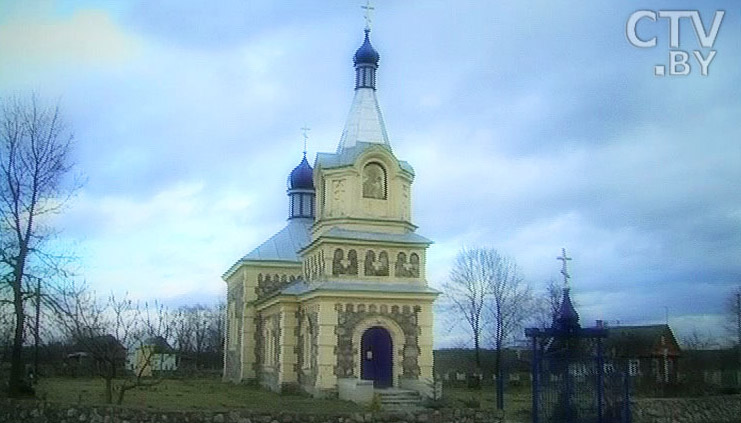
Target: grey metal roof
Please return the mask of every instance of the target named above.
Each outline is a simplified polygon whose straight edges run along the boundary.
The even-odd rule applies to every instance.
[[[423,244],[428,245],[433,243],[432,241],[424,237],[413,232],[402,234],[384,233],[374,232],[358,231],[343,229],[337,227],[333,227],[323,234],[322,237],[328,237],[355,240],[369,241],[390,242],[409,244]]]
[[[336,153],[317,153],[316,159],[314,167],[319,166],[326,168],[333,168],[347,166],[354,164],[358,156],[367,149],[373,146],[377,146],[391,150],[390,146],[385,144],[362,142],[357,142],[352,147],[345,147],[340,151]],[[414,175],[414,168],[407,162],[402,160],[398,160],[400,167],[404,170]]]
[[[357,292],[368,292],[377,293],[381,292],[396,293],[425,294],[431,294],[438,295],[440,292],[426,285],[416,284],[408,284],[373,282],[339,281],[322,281],[307,283],[299,281],[281,290],[281,294],[286,295],[301,295],[317,291],[334,291]]]
[[[309,244],[311,240],[310,229],[315,220],[308,218],[295,218],[289,220],[287,225],[280,231],[259,246],[243,257],[240,261],[285,261],[300,262],[300,257],[296,252]]]
[[[156,337],[151,337],[145,340],[142,345],[154,347],[156,352],[170,352],[173,350],[165,338],[161,336],[154,336]]]
[[[376,90],[372,88],[358,88],[355,91],[353,100],[339,144],[337,151],[340,152],[348,148],[354,147],[358,142],[362,142],[389,145],[388,137],[380,108],[377,101],[376,94]]]

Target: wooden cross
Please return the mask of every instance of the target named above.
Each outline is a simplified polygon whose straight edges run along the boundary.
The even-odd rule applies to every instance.
[[[310,128],[305,125],[303,126],[305,127],[299,128],[302,130],[304,141],[304,147],[303,151],[305,157],[306,155],[307,149],[308,131],[312,128]]]
[[[562,248],[562,256],[560,256],[555,259],[560,260],[563,262],[561,272],[560,272],[564,277],[564,287],[568,288],[569,286],[569,282],[570,276],[567,269],[567,261],[569,261],[573,259],[567,256],[565,248]]]
[[[365,29],[369,31],[371,28],[372,15],[371,17],[372,12],[375,8],[371,5],[371,0],[367,0],[365,5],[362,5],[361,8],[365,10],[364,14],[364,18],[366,23]]]

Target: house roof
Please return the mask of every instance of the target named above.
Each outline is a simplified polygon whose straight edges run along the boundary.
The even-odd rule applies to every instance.
[[[679,346],[670,327],[664,323],[657,325],[631,326],[624,326],[610,327],[608,330],[608,336],[605,342],[606,351],[614,351],[614,355],[626,357],[646,357],[655,355],[666,346],[671,354],[679,353]]]
[[[101,335],[78,339],[74,348],[75,352],[83,352],[98,356],[104,355],[108,356],[113,355],[119,356],[120,355],[125,354],[126,349],[120,341],[110,334]]]
[[[154,336],[156,337],[151,337],[145,340],[142,344],[144,346],[153,346],[156,352],[169,352],[173,350],[169,343],[168,343],[164,337],[160,336]]]

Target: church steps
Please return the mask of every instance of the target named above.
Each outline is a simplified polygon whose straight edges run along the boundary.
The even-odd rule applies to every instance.
[[[421,403],[422,399],[419,393],[411,390],[393,389],[388,389],[384,390],[375,390],[375,394],[378,395],[381,406],[385,409],[400,409],[410,407],[418,407]]]

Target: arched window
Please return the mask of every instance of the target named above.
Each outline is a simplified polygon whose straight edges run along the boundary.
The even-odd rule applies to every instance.
[[[312,348],[312,343],[313,329],[312,324],[310,319],[307,315],[304,322],[303,345],[303,361],[302,366],[305,370],[311,368],[312,362],[311,360],[313,355]]]
[[[357,275],[358,273],[358,265],[357,254],[356,250],[352,249],[348,251],[348,259],[349,263],[346,269],[346,273],[350,274],[351,275]]]
[[[332,267],[332,274],[335,276],[345,273],[343,266],[343,250],[338,248],[334,253]]]
[[[420,271],[420,260],[418,254],[414,253],[410,253],[410,276],[413,277],[419,277]]]
[[[406,265],[406,254],[402,252],[399,252],[397,256],[397,260],[395,266],[395,276],[400,277],[405,277],[407,276]]]
[[[364,274],[367,276],[371,276],[375,275],[374,263],[375,261],[375,255],[374,251],[370,250],[369,249],[366,253],[364,264]]]
[[[389,276],[389,264],[388,253],[385,251],[380,251],[378,259],[378,268],[376,274],[379,276]]]
[[[364,198],[382,199],[386,199],[387,195],[387,184],[386,171],[379,163],[371,162],[366,165],[363,170],[363,188],[362,190]]]

